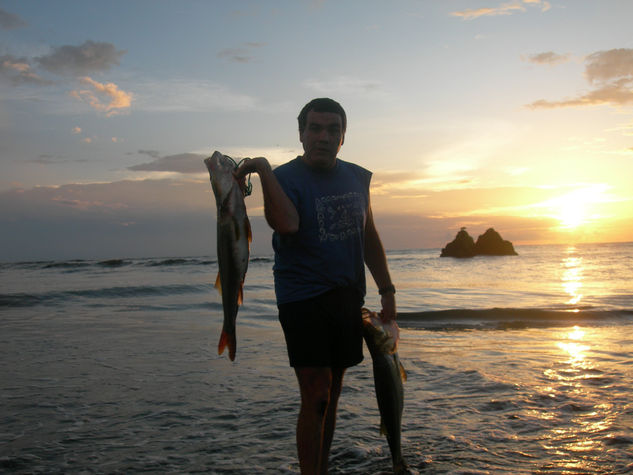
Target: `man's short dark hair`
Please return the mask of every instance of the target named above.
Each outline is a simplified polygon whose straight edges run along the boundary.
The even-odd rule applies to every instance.
[[[307,124],[307,116],[310,111],[319,112],[328,112],[337,114],[341,117],[342,125],[342,132],[345,133],[347,120],[345,111],[339,103],[329,98],[318,98],[311,101],[303,107],[298,117],[299,131],[302,134]]]

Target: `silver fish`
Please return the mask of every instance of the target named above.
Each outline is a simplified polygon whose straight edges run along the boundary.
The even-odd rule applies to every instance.
[[[403,458],[401,451],[401,423],[404,399],[403,381],[406,381],[406,373],[399,359],[397,352],[397,343],[399,336],[398,328],[396,323],[383,324],[376,313],[363,307],[362,311],[363,321],[363,335],[372,358],[376,396],[381,417],[381,433],[385,434],[391,451],[394,473],[399,474],[411,473]]]
[[[235,358],[236,350],[236,336],[235,325],[238,309],[243,301],[243,287],[248,265],[251,236],[251,230],[244,200],[244,194],[233,174],[236,164],[231,158],[215,150],[211,157],[205,159],[204,162],[210,174],[211,185],[215,196],[217,211],[217,255],[219,270],[215,286],[221,292],[224,316],[222,332],[218,345],[218,354],[222,354],[228,345],[229,357],[232,362]]]

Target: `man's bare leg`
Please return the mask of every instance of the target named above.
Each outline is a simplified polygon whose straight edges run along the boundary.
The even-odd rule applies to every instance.
[[[327,471],[327,454],[324,462],[323,455],[325,422],[329,409],[333,377],[331,369],[326,367],[315,367],[311,368],[295,368],[301,394],[301,406],[298,419],[296,436],[299,461],[302,475],[318,475]],[[337,393],[335,401],[339,398]]]
[[[328,471],[329,453],[333,438],[335,428],[338,402],[342,387],[343,376],[346,368],[332,368],[332,380],[330,388],[330,392],[329,403],[326,411],[323,429],[323,437],[321,447],[321,453],[320,457],[321,461],[320,472],[321,475],[326,475]]]

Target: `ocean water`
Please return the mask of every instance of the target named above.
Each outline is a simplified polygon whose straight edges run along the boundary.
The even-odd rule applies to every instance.
[[[288,366],[282,332],[276,318],[270,256],[252,256],[247,276],[244,305],[238,314],[236,362],[216,354],[222,319],[220,296],[212,287],[218,267],[214,257],[56,261],[0,264],[0,473],[299,473],[293,436],[299,403],[295,375]],[[439,250],[388,251],[390,267],[397,289],[401,335],[399,354],[408,374],[402,432],[404,456],[418,473],[631,473],[633,467],[633,243],[564,246],[516,246],[519,256],[464,259],[439,258]],[[347,371],[330,463],[331,474],[375,474],[391,472],[390,456],[386,440],[379,433],[379,417],[373,390],[370,358],[367,350],[364,363]],[[377,310],[379,301],[374,287],[369,285],[366,306]]]

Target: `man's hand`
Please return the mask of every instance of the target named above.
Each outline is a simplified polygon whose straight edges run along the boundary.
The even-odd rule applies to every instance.
[[[245,158],[237,169],[233,172],[235,179],[242,184],[245,180],[245,176],[251,173],[257,173],[260,179],[264,201],[264,211],[267,222],[271,227],[280,234],[291,234],[297,232],[299,227],[299,217],[295,207],[281,187],[274,174],[271,166],[268,160],[264,157],[258,157],[254,158]]]
[[[270,167],[266,158],[262,157],[255,158],[244,158],[240,163],[239,167],[232,172],[241,189],[244,194],[247,188],[246,181],[246,176],[254,172],[257,173],[263,168]]]
[[[237,180],[244,179],[246,175],[254,172],[260,174],[264,170],[271,169],[270,165],[268,161],[265,157],[257,157],[255,158],[244,158],[241,162],[239,166],[233,173]]]

